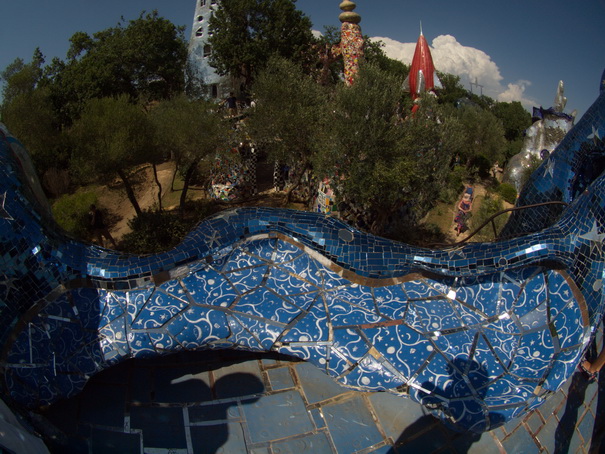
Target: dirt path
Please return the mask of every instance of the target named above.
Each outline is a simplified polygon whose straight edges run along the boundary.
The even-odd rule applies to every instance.
[[[128,199],[122,183],[116,181],[110,185],[104,187],[98,195],[98,205],[107,212],[107,216],[111,234],[117,242],[122,238],[124,234],[129,232],[128,221],[135,217],[135,210],[131,203]],[[143,211],[149,209],[158,203],[158,187],[155,181],[151,164],[140,167],[133,177],[133,181],[135,184],[135,194],[140,207]],[[157,166],[158,178],[162,187],[162,195],[164,195],[169,191],[174,171],[174,162],[166,162]]]

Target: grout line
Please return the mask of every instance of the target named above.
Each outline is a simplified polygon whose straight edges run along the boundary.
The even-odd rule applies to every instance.
[[[187,452],[189,453],[193,453],[192,437],[191,436],[189,415],[188,412],[188,407],[184,405],[182,409],[183,413],[184,429],[185,433],[187,448]]]

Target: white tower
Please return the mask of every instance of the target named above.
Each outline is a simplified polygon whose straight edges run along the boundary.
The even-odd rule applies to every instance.
[[[191,35],[189,43],[189,58],[193,66],[197,71],[204,84],[208,86],[208,96],[211,98],[225,98],[229,91],[229,81],[228,77],[223,77],[217,74],[214,68],[211,67],[208,62],[212,49],[208,41],[210,36],[209,31],[209,22],[214,10],[217,6],[219,0],[196,0],[196,5]]]

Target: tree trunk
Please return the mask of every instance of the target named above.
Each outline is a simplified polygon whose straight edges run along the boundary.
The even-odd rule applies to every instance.
[[[301,172],[299,174],[296,183],[289,188],[286,195],[286,204],[290,204],[293,191],[300,186],[303,177],[307,170],[311,170],[309,169],[311,168],[307,163],[303,168]]]
[[[141,215],[142,212],[135,195],[134,191],[130,182],[127,176],[122,169],[117,171],[118,175],[124,183],[125,189],[129,200],[133,206],[135,210],[137,216]]]
[[[379,236],[383,234],[387,221],[389,217],[392,213],[394,209],[386,209],[382,210],[379,210],[376,214],[374,221],[370,226],[370,233]]]
[[[160,181],[159,180],[157,171],[157,167],[155,163],[153,163],[152,166],[155,181],[158,187],[158,205],[159,211],[163,211],[162,202],[162,186]]]
[[[185,174],[184,178],[183,187],[180,198],[179,209],[182,216],[184,213],[185,206],[188,189],[190,182],[193,176],[198,163],[199,163],[199,159],[193,162],[188,168]]]
[[[175,190],[174,185],[179,168],[178,163],[175,163],[175,169],[172,177],[171,184],[171,192],[174,192]]]

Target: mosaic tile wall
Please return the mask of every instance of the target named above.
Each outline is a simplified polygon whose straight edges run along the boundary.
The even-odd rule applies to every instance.
[[[316,213],[260,208],[234,209],[203,221],[175,250],[151,256],[127,255],[69,239],[56,230],[21,145],[3,129],[0,141],[0,332],[3,397],[9,402],[35,408],[78,393],[92,375],[123,360],[203,348],[273,351],[304,359],[346,386],[365,391],[383,390],[419,401],[451,426],[479,432],[493,428],[540,405],[572,375],[603,313],[605,177],[577,182],[592,155],[583,153],[586,143],[601,146],[600,135],[605,126],[605,98],[603,94],[549,160],[543,171],[544,183],[535,177],[523,201],[558,187],[570,204],[551,227],[511,240],[439,250],[421,249],[362,233],[333,218]]]

